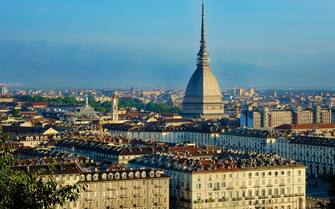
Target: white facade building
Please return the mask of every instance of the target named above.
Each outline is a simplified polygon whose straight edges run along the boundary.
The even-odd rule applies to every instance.
[[[226,131],[222,133],[217,133],[181,131],[170,131],[166,132],[162,131],[112,131],[113,136],[122,136],[128,139],[132,139],[136,138],[144,140],[154,140],[171,143],[191,142],[202,146],[215,145],[221,146],[225,149],[232,149],[246,152],[269,153],[274,153],[286,158],[299,162],[307,166],[307,171],[308,175],[318,176],[328,174],[335,174],[335,139],[331,139],[319,137],[306,137],[306,136],[291,138],[287,139],[283,137],[279,137],[269,131],[252,129],[239,128],[230,131]]]

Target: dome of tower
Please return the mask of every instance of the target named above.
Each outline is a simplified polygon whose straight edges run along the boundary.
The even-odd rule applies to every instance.
[[[214,100],[215,102],[221,101],[222,96],[220,88],[217,80],[211,69],[197,69],[192,75],[189,81],[186,89],[184,101],[186,102],[189,98],[193,101],[196,100],[200,100],[197,102],[203,102],[204,100],[209,102]]]
[[[204,4],[202,4],[202,17],[200,49],[197,55],[198,55],[197,67],[195,71],[192,75],[188,83],[185,94],[183,102],[183,106],[182,113],[185,117],[199,117],[207,119],[216,119],[224,117],[224,110],[223,106],[221,90],[217,80],[210,67],[209,62],[209,54],[206,46],[205,33],[204,8]]]

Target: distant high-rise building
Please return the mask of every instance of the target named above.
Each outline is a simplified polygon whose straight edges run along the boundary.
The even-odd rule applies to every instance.
[[[268,107],[264,107],[262,111],[262,124],[264,128],[268,128],[271,127],[270,120],[270,108]]]
[[[7,96],[8,94],[8,85],[4,83],[5,84],[0,84],[0,89],[1,95],[0,96]]]
[[[290,110],[284,110],[278,109],[280,110],[275,109],[270,112],[270,122],[269,127],[273,128],[284,124],[292,124],[292,111]]]
[[[291,110],[283,109],[270,109],[269,107],[265,107],[262,109],[255,108],[249,107],[248,110],[241,111],[240,124],[242,127],[259,128],[272,128],[285,124],[292,124],[292,112]]]
[[[209,54],[206,46],[205,31],[204,4],[202,4],[202,16],[201,39],[201,45],[198,54],[197,64],[197,68],[191,77],[188,84],[182,106],[183,106],[182,113],[184,117],[196,118],[213,119],[218,119],[224,117],[224,106],[222,100],[222,96],[220,87],[217,80],[210,67],[209,60]]]
[[[240,125],[243,127],[247,127],[254,128],[258,129],[262,127],[262,112],[257,109],[253,109],[252,107],[248,107],[248,109],[241,112],[240,121]]]
[[[330,108],[323,108],[319,105],[314,108],[314,123],[321,124],[331,124],[332,120],[332,116],[331,113],[332,113]]]
[[[329,99],[329,107],[331,108],[335,106],[335,97],[333,97]]]
[[[296,124],[312,124],[313,122],[313,113],[312,109],[304,109],[300,106],[297,107],[296,118]]]

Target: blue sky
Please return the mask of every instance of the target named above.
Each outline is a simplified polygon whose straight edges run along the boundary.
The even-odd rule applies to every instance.
[[[200,13],[200,0],[101,0],[97,1],[87,0],[0,0],[0,67],[1,75],[0,82],[18,83],[24,86],[63,87],[123,87],[132,86],[178,88],[184,88],[195,67],[196,53],[199,47]],[[218,78],[222,88],[238,86],[271,87],[284,88],[288,87],[299,88],[333,88],[335,72],[335,29],[334,25],[335,15],[335,0],[206,0],[206,20],[208,45],[211,55],[213,69]],[[327,74],[326,78],[321,74]]]

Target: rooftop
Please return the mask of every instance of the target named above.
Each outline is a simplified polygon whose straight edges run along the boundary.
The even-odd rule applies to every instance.
[[[295,163],[297,162],[287,160],[276,155],[245,154],[235,153],[230,152],[226,150],[220,157],[216,159],[206,160],[202,160],[180,157],[169,155],[160,155],[156,154],[135,159],[129,162],[132,164],[141,165],[149,167],[159,168],[164,169],[169,169],[178,171],[191,173],[204,172],[228,172],[242,170],[268,168],[300,167],[304,167],[302,165]]]
[[[290,141],[291,143],[300,144],[311,145],[318,146],[335,147],[335,138],[318,137],[310,136],[294,136]]]

